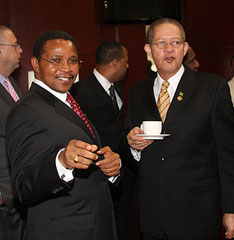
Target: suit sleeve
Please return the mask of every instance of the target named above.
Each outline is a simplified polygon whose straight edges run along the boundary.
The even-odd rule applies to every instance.
[[[59,178],[55,164],[56,155],[60,149],[65,147],[57,145],[51,141],[51,132],[47,130],[46,122],[42,121],[40,115],[37,110],[27,105],[20,105],[9,115],[7,126],[7,150],[12,170],[13,183],[18,196],[20,200],[23,204],[31,206],[47,199],[53,198],[57,194],[62,191],[68,191],[71,189],[70,185]]]
[[[221,79],[217,88],[217,90],[213,110],[211,116],[211,122],[214,135],[216,143],[217,155],[219,167],[219,173],[221,190],[222,194],[223,210],[226,213],[234,213],[234,151],[234,112],[231,100],[230,92],[227,84],[225,80]]]

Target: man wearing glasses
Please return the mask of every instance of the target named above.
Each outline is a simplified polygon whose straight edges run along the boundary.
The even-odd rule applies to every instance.
[[[120,160],[119,155],[111,151],[110,147],[102,147],[99,135],[94,126],[84,114],[82,110],[69,91],[76,78],[79,71],[78,46],[74,39],[67,33],[59,31],[49,31],[40,35],[34,43],[33,54],[31,61],[36,78],[32,84],[30,89],[18,105],[13,110],[9,116],[7,128],[7,149],[12,168],[13,183],[20,201],[28,207],[26,234],[26,240],[96,240],[100,239],[107,240],[117,240],[116,229],[112,202],[108,184],[114,183],[120,172]]]
[[[6,144],[5,140],[6,130],[6,122],[7,116],[12,108],[22,95],[22,94],[15,80],[10,76],[19,65],[20,60],[22,52],[21,46],[17,43],[17,40],[12,30],[5,26],[0,26],[0,117],[0,179],[0,240],[18,240],[22,239],[24,229],[23,212],[21,215],[21,209],[17,198],[12,188],[12,184],[11,177],[10,168],[6,151]]]
[[[135,159],[139,162],[139,188],[140,226],[145,240],[167,239],[172,240],[218,240],[222,227],[221,207],[224,211],[223,224],[226,230],[226,238],[231,239],[234,235],[234,118],[234,113],[229,90],[226,80],[218,76],[204,73],[194,72],[181,63],[188,49],[188,44],[185,40],[184,28],[175,19],[159,19],[152,24],[147,35],[147,43],[144,48],[147,54],[154,59],[158,72],[156,77],[139,83],[131,89],[129,96],[129,105],[127,117],[128,141]],[[162,133],[171,135],[160,140],[152,140],[147,137],[137,135],[143,133],[139,126],[146,120],[163,121]]]

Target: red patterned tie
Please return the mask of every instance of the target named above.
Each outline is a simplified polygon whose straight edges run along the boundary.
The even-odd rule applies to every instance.
[[[76,101],[70,93],[67,93],[67,98],[66,100],[70,105],[73,110],[84,122],[88,128],[91,133],[94,138],[95,136],[91,127],[89,123],[85,117],[80,107]]]

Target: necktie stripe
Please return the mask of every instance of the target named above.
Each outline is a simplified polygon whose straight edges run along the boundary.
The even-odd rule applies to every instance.
[[[95,136],[91,127],[85,116],[82,111],[78,103],[77,102],[70,93],[67,93],[67,98],[66,100],[70,105],[73,110],[84,122],[87,127],[91,133],[94,138]]]
[[[168,109],[170,105],[170,99],[169,94],[167,90],[168,86],[169,86],[169,82],[165,81],[162,84],[160,94],[159,92],[158,102],[157,104],[160,115],[163,122],[164,122],[167,114]]]
[[[161,105],[162,107],[165,102],[167,103],[169,101],[167,101],[169,97],[170,96],[166,96],[166,98],[161,100],[161,102],[162,103],[158,104],[158,108],[159,106],[161,109]]]

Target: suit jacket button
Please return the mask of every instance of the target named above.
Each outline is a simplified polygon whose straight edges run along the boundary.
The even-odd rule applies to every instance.
[[[162,161],[166,160],[162,157],[161,160]]]

